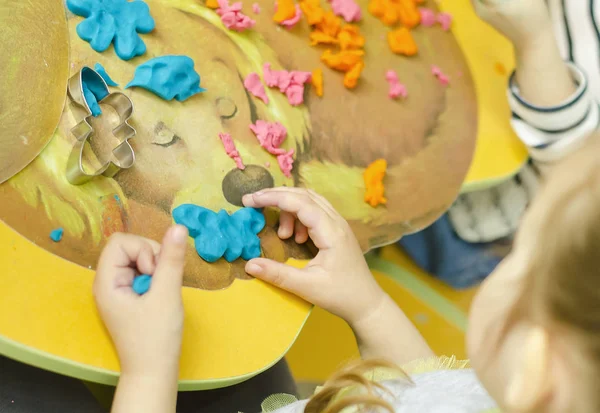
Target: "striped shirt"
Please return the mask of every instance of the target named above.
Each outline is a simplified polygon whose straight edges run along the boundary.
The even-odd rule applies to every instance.
[[[575,93],[559,105],[551,107],[540,107],[529,103],[521,97],[514,73],[510,77],[507,94],[512,113],[511,124],[517,135],[527,146],[531,159],[521,172],[512,179],[493,188],[461,195],[449,211],[449,218],[457,234],[467,242],[488,242],[512,235],[516,229],[522,214],[538,188],[540,171],[581,147],[597,128],[600,120],[600,110],[598,104],[600,97],[600,0],[547,0],[559,50],[564,60],[568,62],[570,72],[577,87]]]

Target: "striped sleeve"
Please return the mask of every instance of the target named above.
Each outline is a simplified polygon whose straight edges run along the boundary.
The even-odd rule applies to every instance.
[[[521,96],[514,71],[510,78],[508,90],[508,99],[512,112],[511,124],[517,135],[527,146],[533,160],[540,163],[550,163],[559,160],[580,147],[597,127],[600,119],[600,111],[597,103],[591,93],[586,75],[578,66],[572,63],[567,63],[571,74],[577,86],[575,93],[559,105],[548,107],[542,107],[534,105],[528,102]]]

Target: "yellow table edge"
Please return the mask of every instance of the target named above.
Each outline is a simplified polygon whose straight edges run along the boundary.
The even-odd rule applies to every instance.
[[[17,361],[26,364],[56,373],[79,379],[91,383],[115,386],[119,378],[118,372],[91,366],[61,357],[30,347],[9,339],[0,335],[0,354]],[[260,370],[252,373],[229,378],[210,380],[179,380],[178,385],[179,391],[186,391],[207,390],[235,385],[243,382],[267,370],[283,358],[296,340],[294,340],[281,356]],[[303,326],[311,313],[312,309],[307,314]],[[296,338],[303,329],[299,328]]]

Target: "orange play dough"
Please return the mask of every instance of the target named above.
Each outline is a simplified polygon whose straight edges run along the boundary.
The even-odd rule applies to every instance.
[[[387,200],[384,196],[385,188],[383,182],[383,178],[385,177],[387,166],[386,160],[382,159],[378,159],[369,165],[364,172],[363,176],[366,189],[364,198],[365,202],[374,207],[375,207],[381,204],[386,204]]]
[[[394,53],[403,55],[408,56],[412,56],[416,55],[418,51],[418,47],[410,31],[406,27],[402,27],[398,29],[388,32],[387,37],[388,43],[391,49]]]
[[[317,95],[317,96],[322,97],[323,95],[323,73],[321,69],[316,69],[312,72],[311,81],[313,86]]]

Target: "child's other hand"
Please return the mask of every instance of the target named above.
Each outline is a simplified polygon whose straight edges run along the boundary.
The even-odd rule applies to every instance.
[[[552,35],[552,29],[551,22],[548,10],[544,0],[472,0],[473,5],[475,10],[480,17],[489,24],[512,41],[516,48],[533,47],[539,37],[547,35]]]
[[[267,259],[260,258],[249,261],[246,266],[246,270],[249,274],[289,291],[326,310],[345,319],[348,323],[353,324],[368,316],[378,308],[385,296],[370,272],[358,243],[349,225],[324,198],[311,191],[297,188],[275,188],[261,191],[251,195],[246,195],[243,200],[246,206],[255,208],[276,207],[281,210],[279,236],[284,239],[290,238],[294,233],[296,242],[303,243],[310,237],[320,252],[304,269],[299,269]]]
[[[175,226],[168,230],[161,245],[155,241],[129,234],[116,234],[111,237],[103,251],[99,260],[93,289],[99,312],[112,338],[120,360],[122,373],[133,376],[154,376],[177,372],[183,328],[183,308],[181,294],[184,260],[188,234],[185,227]],[[152,274],[152,283],[149,291],[140,297],[132,289],[133,279],[138,273]]]

